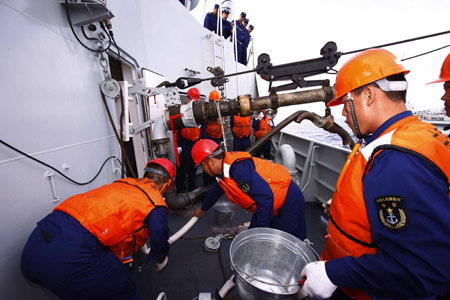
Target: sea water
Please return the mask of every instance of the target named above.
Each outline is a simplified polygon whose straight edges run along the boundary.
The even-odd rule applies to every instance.
[[[281,131],[292,134],[301,137],[312,139],[312,140],[328,144],[346,149],[350,149],[349,147],[342,144],[342,140],[340,136],[336,134],[331,133],[323,129],[318,127],[308,120],[304,120],[300,123],[292,122]],[[356,142],[357,138],[353,135],[352,131],[345,122],[345,117],[339,117],[335,118],[335,123],[336,123],[349,133],[353,140]]]

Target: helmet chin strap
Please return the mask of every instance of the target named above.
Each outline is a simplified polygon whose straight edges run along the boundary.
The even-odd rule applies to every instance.
[[[361,134],[359,127],[353,102],[353,98],[350,92],[348,92],[347,95],[347,101],[348,101],[352,119],[353,120],[353,124],[357,138],[359,139],[363,139],[365,136]]]
[[[213,172],[208,160],[208,158],[206,158],[205,161],[207,167],[210,172],[211,172],[212,176],[215,176],[214,172]]]

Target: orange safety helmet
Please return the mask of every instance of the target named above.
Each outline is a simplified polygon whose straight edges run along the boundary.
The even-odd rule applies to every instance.
[[[402,73],[405,74],[409,73],[392,53],[383,49],[378,48],[376,49],[370,49],[360,53],[345,63],[340,69],[336,78],[336,87],[335,98],[326,104],[329,107],[342,104],[341,97],[354,90],[365,85],[389,76]]]
[[[175,175],[175,170],[174,166],[170,160],[163,158],[157,158],[153,160],[148,162],[144,170],[145,172],[149,172],[162,175],[167,177],[167,174],[156,169],[150,168],[150,164],[156,164],[161,166],[166,170],[170,177],[169,186],[169,191],[172,187]]]
[[[196,167],[205,159],[210,155],[216,150],[219,148],[219,145],[215,142],[209,139],[201,139],[195,143],[192,149],[191,154],[191,155]]]
[[[220,101],[220,95],[218,91],[214,90],[210,92],[209,97],[210,100],[213,100],[217,102]]]
[[[440,74],[439,79],[433,81],[428,83],[429,84],[433,83],[437,83],[446,81],[450,81],[450,53],[445,59],[442,65]]]
[[[187,93],[188,96],[195,101],[199,101],[200,99],[200,93],[198,89],[196,88],[192,88],[188,90]]]

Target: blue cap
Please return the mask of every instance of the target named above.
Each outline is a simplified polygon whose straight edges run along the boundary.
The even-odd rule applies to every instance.
[[[241,12],[241,15],[245,18],[246,17],[246,13],[245,12]]]
[[[214,9],[218,9],[219,8],[219,4],[215,4]]]
[[[249,18],[248,20],[247,18],[242,21],[248,24],[249,22]]]
[[[249,28],[253,30],[254,28],[254,26],[253,25],[249,25]]]
[[[229,10],[225,9],[221,12],[229,14],[231,12]]]

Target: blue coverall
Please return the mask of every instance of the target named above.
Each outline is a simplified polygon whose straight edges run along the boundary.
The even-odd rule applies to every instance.
[[[263,157],[266,159],[270,159],[270,155],[272,144],[271,140],[269,140],[266,142],[259,148],[255,151],[255,157]],[[258,120],[254,118],[252,122],[252,127],[254,130],[258,130],[261,120]],[[273,120],[271,120],[271,126],[273,129]],[[264,115],[265,118],[267,114],[267,111]],[[256,137],[256,141],[258,140]]]
[[[325,265],[327,274],[331,281],[336,285],[363,290],[376,299],[406,299],[406,297],[417,298],[441,294],[450,291],[450,203],[448,183],[443,180],[428,163],[409,153],[404,153],[391,149],[385,149],[375,157],[367,175],[363,179],[363,190],[367,213],[370,222],[373,241],[379,248],[378,252],[373,255],[363,255],[358,258],[349,256],[328,261]],[[381,223],[375,200],[376,198],[390,195],[401,196],[406,202],[405,209],[407,224],[401,231],[391,231]],[[379,127],[373,135],[365,139],[367,143],[371,142],[390,126],[400,120],[413,114],[407,111],[394,116]]]
[[[237,55],[236,60],[241,63],[243,63],[242,55],[243,51],[244,43],[244,30],[246,30],[245,28],[239,20],[237,20],[235,21],[236,31],[236,37],[237,41],[236,43],[237,51],[236,49]]]
[[[208,12],[205,17],[204,22],[204,27],[213,32],[217,33],[217,17],[214,13],[210,12]]]
[[[243,136],[242,138],[239,138],[234,135],[234,132],[233,135],[233,151],[244,151],[246,150],[251,146],[250,137]],[[233,115],[230,119],[230,128],[233,128],[234,126],[234,119]]]
[[[22,253],[21,264],[22,272],[26,278],[43,286],[63,299],[139,299],[137,289],[130,277],[128,268],[106,247],[101,244],[98,239],[79,223],[76,219],[61,211],[54,211],[39,222],[29,238]],[[151,250],[150,255],[155,261],[160,262],[167,256],[169,249],[168,243],[169,231],[167,225],[167,214],[165,208],[155,207],[146,218],[144,223],[148,225],[149,237]]]
[[[281,230],[291,234],[302,240],[306,238],[305,207],[305,199],[299,187],[293,182],[290,183],[284,202],[279,212],[274,217],[273,213],[274,197],[271,189],[268,183],[257,173],[252,159],[245,159],[232,164],[230,172],[230,176],[236,182],[246,182],[250,188],[247,195],[256,202],[256,213],[252,216],[250,228],[259,227],[269,227]],[[210,209],[224,193],[219,184],[217,182],[210,191],[202,204],[201,208],[204,212]]]
[[[222,34],[224,37],[224,39],[228,39],[231,36],[232,32],[232,26],[231,24],[228,20],[222,19]]]
[[[241,57],[242,64],[247,65],[247,50],[250,40],[250,34],[247,29],[248,28],[243,27],[243,36],[244,34],[243,41]]]
[[[177,169],[176,176],[176,182],[175,182],[178,193],[183,193],[194,190],[197,186],[196,185],[196,168],[191,156],[191,152],[192,148],[196,142],[186,139],[181,136],[181,129],[177,135],[177,145],[182,148],[182,152],[180,156],[180,165]],[[186,179],[186,174],[188,179],[188,188],[186,189],[185,181]]]

